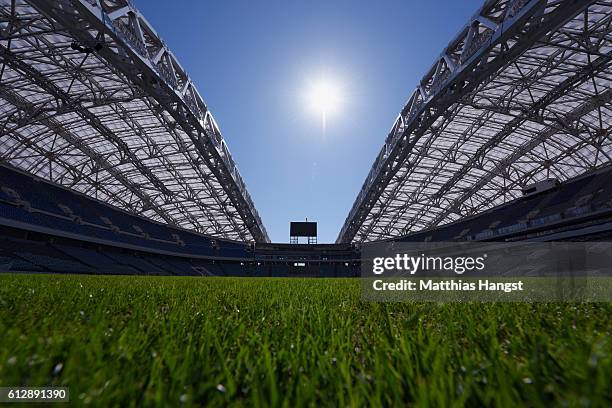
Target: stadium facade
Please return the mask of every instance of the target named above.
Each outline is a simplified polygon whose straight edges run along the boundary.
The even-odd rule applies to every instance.
[[[353,276],[359,273],[360,246],[378,240],[411,241],[607,240],[612,237],[612,139],[610,135],[611,97],[612,1],[540,0],[486,1],[459,34],[446,47],[413,92],[392,127],[334,244],[324,245],[272,244],[213,116],[183,68],[152,27],[129,0],[0,0],[0,270],[37,272],[272,276]]]

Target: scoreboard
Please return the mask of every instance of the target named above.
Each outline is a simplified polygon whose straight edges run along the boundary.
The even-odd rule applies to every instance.
[[[317,237],[317,222],[290,222],[290,237]]]

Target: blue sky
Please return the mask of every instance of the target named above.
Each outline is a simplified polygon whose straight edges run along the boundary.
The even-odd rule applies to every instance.
[[[319,222],[319,243],[334,241],[372,164],[394,120],[422,76],[440,53],[482,3],[482,0],[381,1],[293,1],[269,0],[253,1],[221,0],[195,1],[137,0],[136,5],[163,38],[192,78],[216,119],[272,240],[276,242],[288,242],[289,221],[313,220]],[[310,84],[322,75],[341,87],[342,103],[334,114],[328,116],[325,135],[322,130],[320,118],[306,107],[304,96]]]

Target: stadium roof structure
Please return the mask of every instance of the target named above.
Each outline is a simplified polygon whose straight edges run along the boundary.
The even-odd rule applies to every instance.
[[[266,231],[214,119],[186,72],[155,31],[129,0],[0,0],[0,161],[136,214],[162,222],[213,236],[244,241],[269,242]]]
[[[214,119],[185,70],[130,0],[0,0],[0,161],[146,218],[213,236],[244,241],[268,242],[267,233]],[[338,236],[337,242],[364,242],[396,237],[442,225],[483,211],[518,197],[523,185],[549,178],[567,180],[612,162],[610,128],[611,104],[612,0],[487,0],[426,73],[395,121]]]
[[[486,210],[521,196],[521,186],[548,178],[564,181],[610,163],[612,154],[612,139],[610,135],[612,87],[610,60],[612,49],[612,0],[488,0],[444,50],[420,82],[397,118],[359,193],[338,237],[337,242],[365,242],[407,235],[412,232],[433,228]]]

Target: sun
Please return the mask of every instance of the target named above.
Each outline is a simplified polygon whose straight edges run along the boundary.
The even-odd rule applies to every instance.
[[[338,83],[328,78],[319,78],[308,85],[306,96],[308,108],[314,113],[321,115],[328,116],[335,113],[339,110],[341,103],[341,90]]]
[[[307,83],[305,89],[304,95],[306,108],[310,111],[310,113],[319,117],[323,136],[327,134],[327,124],[328,118],[339,113],[344,102],[343,89],[339,81],[330,76],[319,76],[318,78]]]

